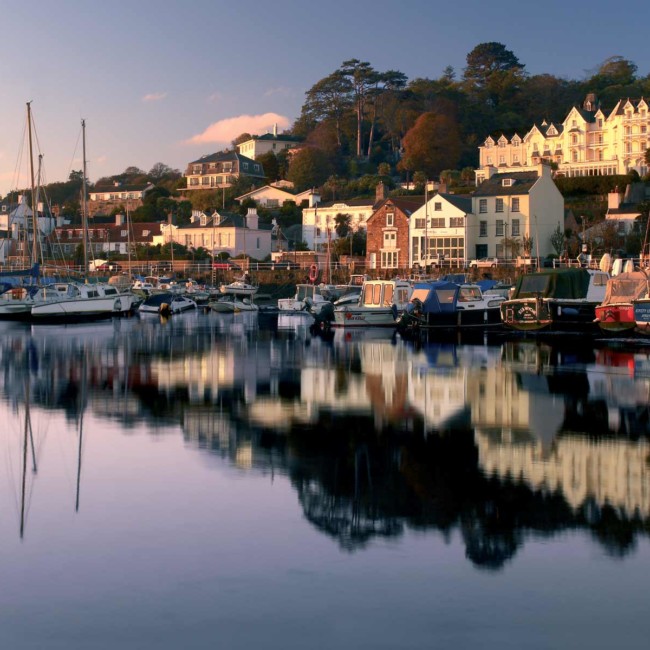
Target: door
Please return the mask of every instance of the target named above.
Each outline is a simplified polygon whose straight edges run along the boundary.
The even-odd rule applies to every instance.
[[[486,244],[476,244],[476,259],[486,258],[488,255],[488,245]]]

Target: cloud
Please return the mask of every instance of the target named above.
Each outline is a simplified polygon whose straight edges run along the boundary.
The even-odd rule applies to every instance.
[[[294,90],[288,87],[284,86],[280,86],[267,89],[264,93],[264,97],[269,97],[275,95],[290,96],[294,96]]]
[[[142,102],[151,102],[160,101],[167,97],[168,92],[159,92],[157,93],[151,93],[147,94],[142,97]]]
[[[192,136],[185,144],[224,143],[229,143],[241,133],[261,134],[271,130],[276,123],[279,128],[287,128],[290,123],[289,118],[275,113],[267,113],[260,115],[242,115],[220,120],[208,126],[202,133]]]

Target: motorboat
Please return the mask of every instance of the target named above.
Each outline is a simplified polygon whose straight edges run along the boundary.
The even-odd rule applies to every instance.
[[[609,274],[601,270],[581,268],[545,269],[536,273],[522,275],[518,280],[511,299],[503,301],[500,306],[502,322],[509,328],[521,331],[555,330],[564,331],[585,331],[595,328],[596,307],[602,303],[605,297]]]
[[[85,284],[68,282],[69,283],[55,283],[41,287],[33,297],[34,303],[31,310],[31,319],[36,320],[50,320],[59,321],[83,319],[105,318],[130,312],[133,308],[135,297],[131,292],[120,292],[116,286],[106,283]]]
[[[395,279],[393,280],[368,280],[364,282],[360,296],[356,304],[343,304],[334,308],[334,326],[345,327],[394,326],[398,315],[406,308],[413,290],[411,285],[407,280]]]
[[[223,293],[215,299],[209,302],[208,307],[213,311],[220,313],[258,312],[259,308],[253,301],[252,296],[243,295],[235,293]]]
[[[458,284],[441,280],[437,281],[415,283],[409,304],[397,321],[398,330],[405,331],[416,329],[469,329],[501,326],[500,305],[506,299],[502,296],[483,294],[478,284]]]
[[[197,309],[197,305],[195,301],[184,295],[176,294],[168,292],[156,293],[146,298],[142,304],[138,308],[139,313],[151,313],[164,315],[171,314],[176,314],[187,311]]]
[[[612,334],[631,333],[637,328],[637,317],[640,321],[639,329],[650,333],[650,277],[642,270],[623,273],[611,278],[607,284],[605,297],[602,303],[596,307],[595,314],[598,325],[602,331]]]
[[[220,287],[220,292],[224,294],[251,297],[258,291],[258,287],[250,283],[247,274],[228,284],[222,284]]]
[[[283,312],[307,313],[308,308],[314,313],[318,313],[325,305],[330,304],[331,290],[327,285],[297,284],[295,296],[291,298],[278,299],[278,309]]]

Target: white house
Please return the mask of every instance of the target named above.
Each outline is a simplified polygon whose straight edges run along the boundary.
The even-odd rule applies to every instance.
[[[300,141],[300,139],[289,135],[278,135],[277,124],[275,124],[272,133],[268,133],[261,136],[253,136],[249,139],[237,145],[237,148],[240,154],[254,160],[259,155],[271,152],[277,155],[282,151],[289,150],[295,147]]]
[[[615,222],[619,234],[623,235],[627,234],[634,229],[637,219],[642,213],[639,204],[646,200],[645,183],[631,183],[626,186],[625,192],[620,192],[618,188],[608,194],[608,207],[606,215],[606,222]]]
[[[228,253],[232,258],[243,254],[261,261],[272,254],[272,226],[261,224],[255,208],[250,208],[246,216],[216,211],[210,214],[198,211],[193,212],[190,225],[176,227],[163,224],[161,236],[165,244],[173,241],[189,248],[204,248],[216,255],[223,252]]]
[[[297,194],[292,193],[281,188],[271,185],[267,185],[262,187],[252,190],[245,194],[240,196],[235,199],[240,204],[249,199],[254,200],[258,207],[271,208],[279,208],[287,202],[293,202],[299,207],[303,200],[308,200],[312,206],[319,197],[310,189]]]
[[[467,248],[468,238],[467,229],[472,220],[472,197],[442,193],[434,195],[423,205],[411,215],[409,222],[409,265],[424,267],[443,259],[453,266],[463,266],[473,252],[469,253]],[[428,263],[424,260],[428,256]]]
[[[466,246],[468,257],[493,257],[506,258],[515,253],[505,249],[504,240],[511,239],[523,243],[523,237],[531,237],[533,241],[532,255],[542,257],[554,252],[550,239],[558,224],[563,230],[564,220],[564,199],[553,181],[550,166],[540,163],[535,170],[523,171],[505,171],[497,174],[494,167],[487,167],[482,170],[485,179],[472,195],[472,214],[466,225]]]

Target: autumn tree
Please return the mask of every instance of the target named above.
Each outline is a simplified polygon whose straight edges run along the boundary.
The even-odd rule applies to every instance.
[[[300,191],[307,189],[311,187],[320,186],[327,179],[331,172],[331,166],[325,153],[318,149],[313,147],[305,147],[292,156],[287,176],[288,180],[294,183],[296,189]]]
[[[256,156],[256,161],[261,163],[267,179],[271,182],[277,181],[281,178],[280,173],[280,166],[276,155],[271,151]]]
[[[404,155],[399,165],[401,169],[410,171],[419,170],[425,172],[430,178],[437,177],[443,169],[456,167],[460,158],[461,142],[457,123],[448,116],[434,113],[425,113],[419,117],[415,124],[406,134],[403,141]]]

